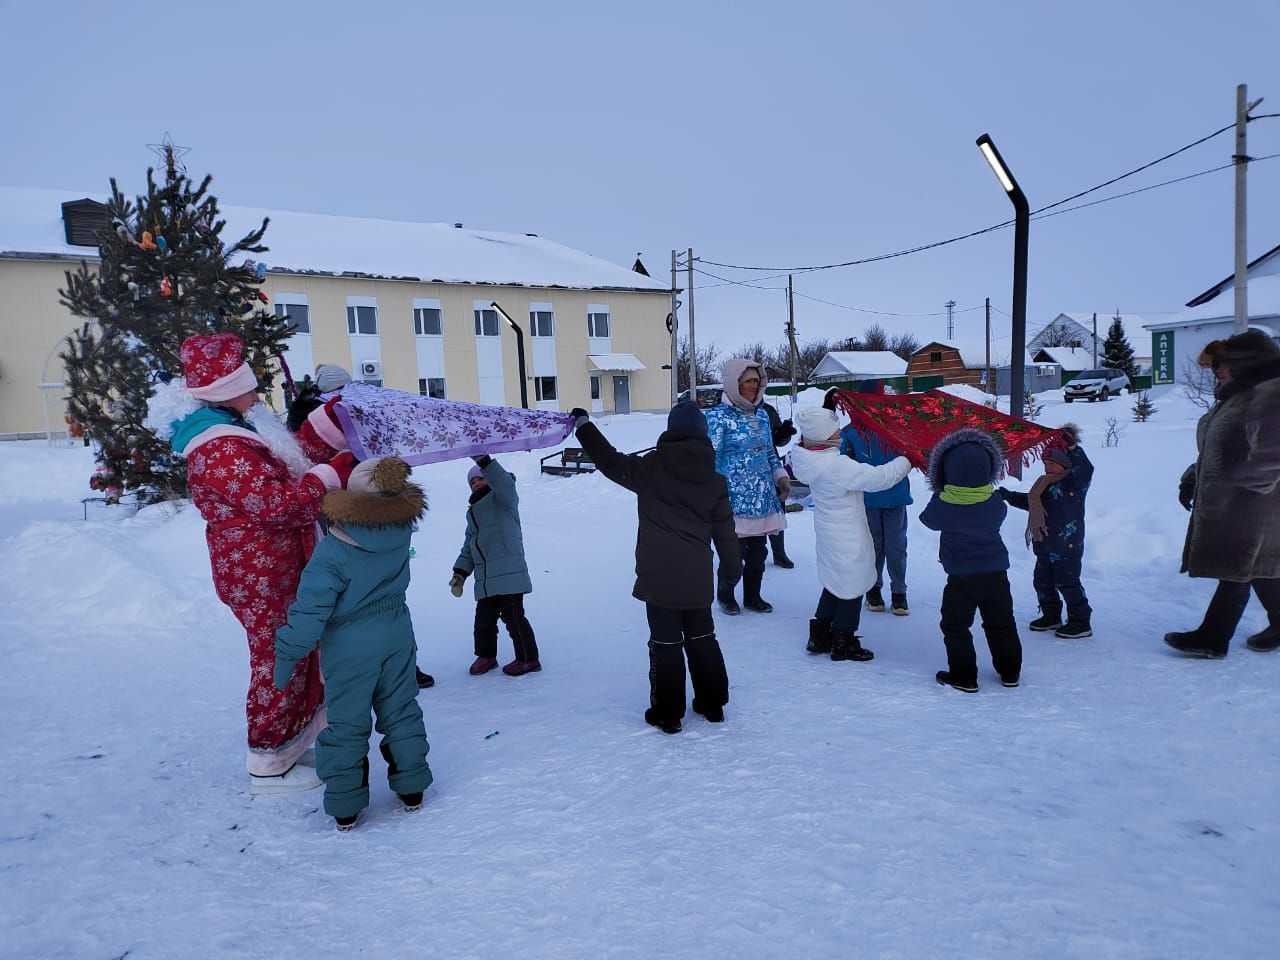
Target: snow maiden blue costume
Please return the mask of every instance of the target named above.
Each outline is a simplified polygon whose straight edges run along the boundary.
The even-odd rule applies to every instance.
[[[723,366],[723,403],[705,411],[709,438],[715,451],[715,468],[726,480],[742,557],[742,570],[726,570],[722,563],[718,576],[718,598],[725,612],[738,613],[732,590],[739,576],[743,579],[744,605],[765,612],[772,608],[761,599],[760,592],[767,552],[765,537],[785,529],[786,524],[778,489],[779,481],[788,479],[773,443],[770,420],[763,406],[767,377],[761,365],[752,360],[737,358],[726,361]],[[760,385],[754,400],[747,400],[740,391],[740,382],[749,372],[758,376]]]

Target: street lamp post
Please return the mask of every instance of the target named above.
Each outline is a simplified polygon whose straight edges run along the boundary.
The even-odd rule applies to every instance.
[[[1013,286],[1010,397],[1010,415],[1022,416],[1025,410],[1026,299],[1027,293],[1028,236],[1030,213],[1028,201],[988,134],[984,134],[975,141],[1015,208],[1014,271]]]
[[[526,367],[523,331],[497,302],[493,301],[490,306],[503,318],[516,334],[517,342],[517,351],[521,404],[522,408],[528,409]]]

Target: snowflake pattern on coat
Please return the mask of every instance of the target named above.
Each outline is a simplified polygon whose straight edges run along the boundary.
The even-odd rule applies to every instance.
[[[253,751],[278,751],[305,730],[324,701],[324,692],[317,653],[302,658],[284,692],[274,686],[275,631],[287,621],[287,610],[295,597],[302,570],[316,544],[316,522],[326,490],[322,481],[310,473],[298,478],[290,477],[287,467],[260,443],[248,437],[220,436],[188,452],[188,474],[191,499],[207,522],[206,535],[215,590],[247,632],[250,657],[250,680],[246,703],[249,748]]]
[[[762,404],[750,414],[727,402],[705,411],[709,438],[715,451],[715,470],[726,478],[734,517],[759,520],[782,512],[782,506],[776,492],[775,479],[783,469],[772,440],[772,431],[768,416]]]

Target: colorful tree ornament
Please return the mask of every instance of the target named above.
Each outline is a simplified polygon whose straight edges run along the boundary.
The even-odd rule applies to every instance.
[[[159,290],[161,296],[167,298],[172,296],[174,291],[173,285],[171,279],[167,276],[162,278]]]
[[[142,250],[156,250],[157,247],[154,241],[152,233],[149,231],[144,231],[139,245]]]

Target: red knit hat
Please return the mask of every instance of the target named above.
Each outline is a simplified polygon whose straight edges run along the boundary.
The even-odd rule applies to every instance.
[[[193,335],[183,342],[180,352],[188,390],[198,399],[213,402],[226,401],[258,389],[258,382],[250,367],[242,360],[244,349],[242,341],[234,333],[227,333]]]
[[[307,416],[307,421],[320,439],[334,449],[340,451],[350,448],[334,408],[335,404],[341,400],[341,395],[332,397],[322,406],[316,408]]]

